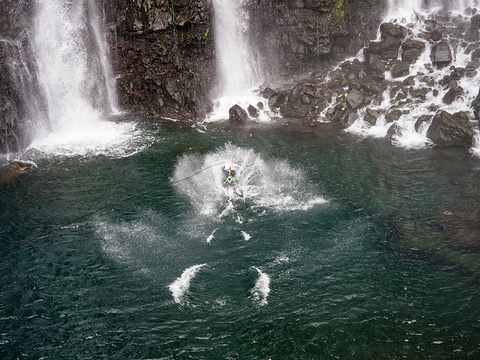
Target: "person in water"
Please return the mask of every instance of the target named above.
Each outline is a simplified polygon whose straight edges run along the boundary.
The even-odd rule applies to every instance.
[[[235,194],[236,192],[236,187],[235,176],[236,172],[232,169],[229,160],[222,169],[223,172],[225,176],[223,183],[223,185],[227,194],[229,187],[233,187],[234,191]]]

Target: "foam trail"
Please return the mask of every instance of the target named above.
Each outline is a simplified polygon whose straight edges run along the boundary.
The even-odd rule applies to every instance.
[[[219,229],[218,228],[214,230],[213,231],[208,237],[206,241],[208,243],[209,243],[213,240],[215,232]]]
[[[267,274],[263,272],[257,267],[252,267],[257,271],[259,276],[254,287],[251,292],[253,299],[259,303],[259,305],[264,306],[268,304],[267,298],[270,292],[270,278]]]
[[[191,281],[202,267],[207,266],[206,262],[205,264],[195,265],[190,267],[185,270],[180,277],[176,279],[173,283],[169,285],[169,289],[173,296],[175,302],[179,304],[183,304],[183,297],[189,291]]]

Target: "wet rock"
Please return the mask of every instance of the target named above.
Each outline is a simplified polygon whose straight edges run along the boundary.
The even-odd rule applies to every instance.
[[[396,123],[395,123],[391,125],[387,132],[387,137],[388,139],[392,139],[396,137],[397,136],[401,135],[401,127]]]
[[[280,109],[281,113],[284,117],[291,118],[300,118],[304,117],[308,115],[310,111],[310,106],[300,103],[289,103],[291,102],[281,105]]]
[[[389,111],[385,116],[387,123],[390,123],[396,121],[401,117],[402,113],[402,111],[398,109],[394,109],[394,110]]]
[[[438,44],[433,47],[431,57],[432,57],[432,61],[435,65],[439,67],[443,67],[446,66],[452,62],[453,58],[451,49],[447,41],[442,41],[442,42]]]
[[[371,124],[373,126],[376,124],[377,120],[380,115],[379,112],[373,109],[369,108],[366,109],[366,113],[364,119],[364,120]]]
[[[380,81],[385,79],[385,72],[387,68],[387,63],[384,61],[378,58],[376,55],[372,54],[368,54],[366,58],[366,66],[372,79],[375,80],[380,80]]]
[[[15,161],[10,163],[3,166],[0,170],[0,186],[6,186],[21,180],[23,178],[29,174],[33,172],[34,168],[31,164],[18,161]]]
[[[458,87],[450,88],[443,98],[443,102],[448,105],[451,104],[457,99],[464,94],[464,89],[460,86],[456,86]]]
[[[474,110],[474,114],[476,119],[479,121],[479,126],[480,124],[480,88],[477,96],[474,101],[473,100],[472,106]]]
[[[402,61],[403,62],[397,62],[391,67],[390,71],[393,78],[397,78],[407,76],[409,73],[410,64]]]
[[[247,109],[249,115],[254,118],[258,117],[259,113],[258,109],[252,105],[250,104]]]
[[[248,116],[247,111],[237,104],[236,104],[229,109],[229,120],[233,122],[238,124],[242,124],[246,122],[248,120]]]
[[[262,90],[260,94],[261,94],[263,98],[268,99],[275,93],[275,91],[269,87],[267,87],[263,90]]]
[[[444,111],[442,111],[436,114],[427,132],[427,137],[437,145],[442,147],[457,146],[471,148],[473,137],[475,133],[470,124],[468,117],[464,113],[460,113],[453,115]]]
[[[433,221],[435,225],[439,227],[442,230],[445,241],[450,247],[462,250],[480,251],[480,211],[473,211],[469,212],[465,211],[442,211],[434,215]]]
[[[398,52],[401,45],[401,40],[392,36],[388,36],[383,40],[377,42],[373,42],[364,50],[366,54],[373,54],[377,56],[381,59],[386,60],[396,59],[398,56]]]
[[[424,124],[430,122],[432,118],[432,116],[428,115],[423,115],[419,117],[415,123],[414,127],[415,127],[416,132],[420,132],[419,131],[423,125]]]
[[[429,37],[432,41],[437,42],[443,39],[443,35],[441,31],[438,29],[434,29],[430,32]]]
[[[353,110],[357,109],[362,105],[364,101],[364,97],[362,93],[359,91],[355,89],[354,89],[347,95],[346,99],[348,104]]]
[[[413,63],[418,59],[421,54],[425,49],[425,44],[424,42],[419,40],[407,39],[402,44],[402,61],[405,62],[412,64]]]
[[[382,38],[386,38],[389,36],[399,39],[403,39],[407,36],[408,32],[408,30],[404,27],[400,25],[392,23],[382,23],[380,27],[380,31]]]
[[[287,98],[287,96],[286,92],[280,91],[279,92],[275,92],[274,94],[270,96],[268,100],[268,104],[271,109],[280,108],[280,106],[284,104]]]

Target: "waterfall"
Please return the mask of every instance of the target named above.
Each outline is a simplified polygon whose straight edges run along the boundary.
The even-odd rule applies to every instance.
[[[469,39],[467,35],[471,17],[478,11],[479,0],[414,0],[410,1],[396,0],[389,0],[384,22],[393,22],[406,27],[409,31],[407,38],[423,42],[425,46],[423,53],[410,66],[408,75],[394,79],[388,70],[386,74],[386,80],[401,83],[408,80],[412,90],[417,90],[424,94],[424,98],[420,99],[409,94],[408,101],[399,100],[393,91],[387,90],[383,93],[383,101],[372,108],[384,114],[393,109],[400,110],[402,114],[399,119],[395,121],[396,131],[391,140],[395,145],[407,148],[421,148],[429,145],[430,141],[426,134],[431,121],[418,125],[417,120],[424,115],[432,117],[439,111],[445,111],[450,113],[465,112],[472,121],[474,119],[472,103],[479,91],[480,75],[480,69],[474,69],[475,62],[472,56],[476,40]],[[432,61],[431,55],[434,47],[439,41],[429,40],[428,36],[434,28],[438,28],[443,37],[442,41],[447,43],[452,53],[452,61],[447,66],[441,67],[435,65]],[[382,114],[378,119],[375,126],[371,126],[364,121],[357,121],[348,131],[368,136],[384,137],[393,124],[387,122]],[[443,100],[452,86],[445,80],[451,77],[453,69],[463,69],[454,75],[464,74],[454,81],[461,94],[450,101]],[[472,152],[480,154],[480,139],[478,135]],[[401,51],[397,59],[401,61]],[[476,127],[476,121],[471,124]],[[359,113],[360,117],[365,114]]]
[[[210,120],[225,119],[228,115],[228,109],[235,104],[239,104],[245,107],[252,103],[256,104],[259,100],[253,92],[255,86],[259,86],[263,80],[261,66],[254,46],[249,43],[249,16],[245,10],[246,0],[213,0],[216,51],[217,57],[217,92],[218,90],[215,112],[210,116]]]
[[[124,135],[124,126],[104,121],[106,116],[118,113],[118,108],[113,75],[110,63],[106,38],[103,27],[104,17],[95,0],[37,0],[31,38],[33,55],[37,64],[38,78],[47,115],[44,119],[36,118],[36,138],[31,146],[47,152],[55,152],[82,153],[93,148],[110,146]]]

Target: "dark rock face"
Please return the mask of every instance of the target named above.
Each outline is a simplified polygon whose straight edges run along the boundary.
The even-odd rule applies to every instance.
[[[454,115],[448,113],[444,111],[442,111],[435,116],[427,132],[427,136],[436,144],[443,147],[448,146],[470,147],[472,145],[473,137],[475,133],[470,124],[467,116],[461,113]]]
[[[21,62],[28,67],[32,74],[35,73],[33,61],[28,55],[29,47],[26,30],[30,26],[33,3],[27,0],[19,0],[15,2],[3,2],[0,7],[0,153],[12,152],[17,151],[24,147],[28,142],[28,131],[26,121],[26,108],[21,95],[23,89],[18,85],[16,77],[20,76],[17,68]],[[27,84],[30,86],[36,86],[33,84]]]
[[[479,122],[479,126],[480,124],[480,90],[479,88],[479,92],[476,98],[473,102],[472,106],[474,110],[474,114],[476,118]]]
[[[207,94],[213,78],[214,45],[213,36],[211,3],[207,0],[199,0],[191,1],[183,0],[172,2],[168,0],[146,0],[141,2],[132,0],[105,0],[110,26],[115,33],[111,38],[114,67],[117,74],[117,86],[120,105],[124,110],[193,120],[204,115],[209,107]]]

